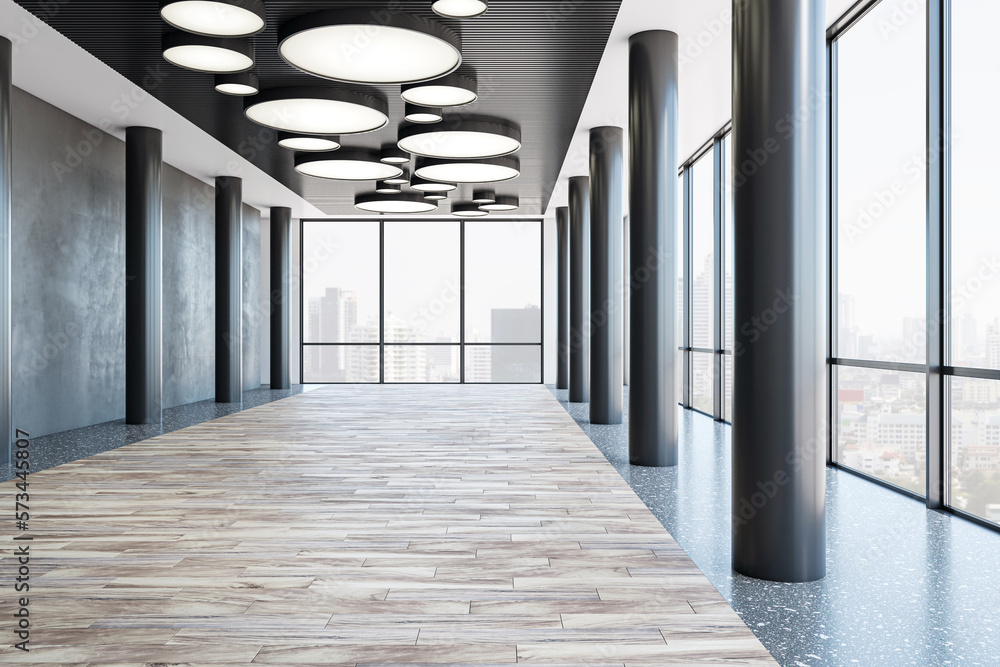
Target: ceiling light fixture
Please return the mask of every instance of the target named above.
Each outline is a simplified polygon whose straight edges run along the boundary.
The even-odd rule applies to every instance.
[[[403,150],[393,143],[386,143],[381,146],[380,160],[387,164],[394,164],[399,165],[408,163],[411,158],[410,154]]]
[[[210,73],[230,73],[243,72],[252,68],[254,64],[254,42],[249,39],[215,37],[199,35],[178,31],[164,33],[161,44],[164,58],[169,62],[180,67],[194,71]]]
[[[505,156],[482,160],[440,159],[421,157],[417,159],[415,171],[416,175],[428,180],[439,181],[450,183],[485,183],[505,181],[513,179],[520,175],[520,163],[515,157]]]
[[[390,84],[418,82],[440,77],[454,71],[462,63],[462,42],[459,33],[436,21],[398,11],[356,10],[325,10],[297,17],[284,24],[278,32],[278,50],[282,58],[291,65],[315,76],[352,83]]]
[[[396,195],[401,194],[402,190],[400,186],[389,183],[387,180],[377,181],[375,191],[377,194],[390,195]]]
[[[309,152],[329,151],[338,150],[341,146],[340,137],[335,135],[328,135],[324,136],[316,135],[304,135],[285,132],[278,132],[278,144],[282,147],[291,150]]]
[[[263,0],[161,0],[160,16],[172,26],[195,34],[224,37],[243,37],[253,35],[263,30],[266,24],[266,9]]]
[[[332,135],[360,133],[377,130],[388,124],[388,106],[386,100],[379,96],[325,86],[291,86],[266,89],[255,97],[246,99],[245,114],[250,120],[273,129],[306,134]]]
[[[384,195],[376,193],[355,195],[355,207],[364,211],[378,213],[427,213],[438,209],[435,201],[428,201],[418,193],[403,193],[395,195]]]
[[[399,176],[392,178],[385,179],[385,182],[390,184],[397,185],[405,185],[409,184],[410,180],[410,174],[409,169],[405,167],[401,167],[402,172]]]
[[[445,200],[448,198],[448,194],[444,192],[432,192],[424,195],[424,198],[428,200],[437,201]]]
[[[451,183],[427,180],[415,175],[411,177],[410,184],[412,189],[426,193],[441,193],[455,191],[458,185]]]
[[[498,195],[495,202],[491,203],[485,203],[480,205],[480,209],[489,212],[500,212],[516,210],[519,206],[519,197],[510,195]]]
[[[435,13],[448,18],[456,18],[460,19],[477,17],[485,13],[488,9],[488,0],[435,0],[432,4],[432,8]]]
[[[398,166],[385,164],[379,161],[378,152],[369,149],[351,148],[334,152],[312,153],[300,153],[295,156],[295,171],[305,175],[328,179],[354,181],[383,180],[398,176],[403,172]]]
[[[478,204],[493,204],[496,200],[496,195],[494,189],[475,189],[473,196],[472,201]]]
[[[260,91],[258,75],[252,71],[229,74],[217,74],[215,77],[215,88],[217,92],[224,94],[235,96],[250,96],[255,95]]]
[[[398,146],[409,153],[429,157],[447,159],[489,158],[508,155],[521,149],[521,134],[518,128],[508,124],[489,120],[467,119],[448,119],[441,128],[416,125],[406,126],[400,130]]]
[[[480,209],[478,205],[473,202],[456,202],[452,204],[452,215],[458,217],[483,217],[488,215],[488,212]]]
[[[409,103],[405,103],[404,119],[410,123],[427,124],[440,123],[443,119],[443,113],[441,108],[429,107],[425,107]]]
[[[476,79],[470,72],[455,72],[446,76],[427,82],[403,85],[401,89],[401,95],[404,101],[423,106],[432,107],[448,107],[465,105],[476,101],[478,97],[478,84]]]

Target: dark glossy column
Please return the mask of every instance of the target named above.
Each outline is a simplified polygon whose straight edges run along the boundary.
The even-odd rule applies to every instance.
[[[736,329],[734,368],[733,431],[733,567],[738,573],[768,580],[794,582],[815,580],[825,576],[825,462],[827,430],[825,371],[825,316],[826,122],[825,3],[821,0],[772,0],[768,2],[734,2],[733,55],[733,126],[735,253],[735,322],[750,323]],[[781,132],[774,131],[786,118],[797,119]]]
[[[126,225],[125,229],[126,273],[125,347],[126,351],[126,423],[131,424],[156,424],[162,421],[162,198],[161,184],[162,164],[162,131],[146,127],[128,127],[126,131]]]
[[[639,33],[630,37],[629,78],[630,125],[629,129],[630,249],[630,371],[629,438],[630,460],[633,465],[670,466],[677,464],[677,401],[675,386],[676,361],[675,318],[677,310],[676,264],[678,257],[675,246],[679,190],[678,185],[678,39],[676,33],[656,30]]]
[[[216,402],[240,402],[242,395],[242,180],[234,177],[217,177],[215,193],[216,209]]]
[[[588,402],[590,397],[590,353],[589,349],[590,329],[590,248],[589,177],[571,177],[569,182],[570,248],[570,364],[569,401],[574,402]]]
[[[12,318],[11,295],[12,263],[12,206],[11,201],[12,179],[12,44],[8,39],[0,37],[0,433],[3,441],[0,445],[4,460],[10,462],[13,431],[12,416]]]
[[[270,319],[270,389],[287,389],[291,387],[291,373],[289,353],[290,337],[290,318],[291,298],[290,294],[291,266],[291,209],[286,207],[271,207],[270,212],[270,291],[272,308]]]
[[[630,299],[629,288],[630,261],[629,252],[630,227],[629,216],[623,216],[623,252],[622,297],[623,315],[622,319],[623,331],[623,385],[628,386],[630,382],[629,378],[630,358],[629,303]]]
[[[570,260],[569,256],[570,232],[569,211],[568,207],[558,207],[556,211],[558,252],[557,253],[557,275],[558,297],[557,301],[558,315],[558,327],[557,332],[558,346],[557,389],[569,389],[570,328],[569,317],[569,282]]]
[[[621,424],[623,419],[623,335],[621,286],[622,282],[623,154],[623,131],[620,127],[602,126],[590,130],[590,182],[591,244],[591,379],[590,422],[597,424]]]

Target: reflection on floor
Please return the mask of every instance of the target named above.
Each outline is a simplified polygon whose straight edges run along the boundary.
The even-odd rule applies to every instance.
[[[731,571],[730,516],[730,427],[691,411],[680,410],[680,465],[672,470],[634,467],[628,463],[627,426],[590,425],[587,404],[568,404],[568,392],[551,389],[582,428],[782,665],[997,665],[1000,654],[1000,535],[961,519],[928,510],[918,502],[847,473],[827,469],[828,575],[823,581],[807,584],[776,584],[736,575]]]
[[[317,385],[294,385],[288,390],[272,390],[265,385],[255,390],[244,390],[241,403],[216,403],[213,399],[164,409],[162,425],[127,425],[123,419],[32,439],[31,469],[36,472],[194,425],[279,400],[314,389]],[[3,461],[0,465],[0,482],[14,478],[10,465]]]
[[[11,648],[11,622],[0,639],[0,663],[83,665],[190,664],[373,665],[561,663],[611,666],[685,664],[775,665],[769,653],[543,386],[380,386],[327,387],[33,474],[31,484],[31,540],[31,652]],[[17,569],[12,533],[0,534],[0,580],[11,581]],[[0,493],[13,504],[15,483],[5,482]]]

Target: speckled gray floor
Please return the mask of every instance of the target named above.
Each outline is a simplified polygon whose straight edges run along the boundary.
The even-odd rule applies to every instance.
[[[568,404],[568,392],[550,388],[577,422],[782,665],[1000,665],[1000,534],[960,519],[930,511],[918,502],[844,472],[827,469],[828,575],[824,580],[806,584],[770,583],[733,574],[730,565],[730,427],[691,411],[680,410],[680,466],[667,469],[635,467],[628,464],[627,425],[607,426],[589,424],[587,404]]]
[[[94,455],[130,444],[295,395],[316,388],[316,385],[293,385],[289,390],[272,390],[264,384],[260,389],[244,391],[241,403],[216,403],[213,399],[170,408],[163,411],[163,423],[158,425],[128,425],[122,420],[115,421],[31,439],[31,471],[36,472]],[[7,481],[13,478],[11,466],[7,463],[0,463],[0,481]]]

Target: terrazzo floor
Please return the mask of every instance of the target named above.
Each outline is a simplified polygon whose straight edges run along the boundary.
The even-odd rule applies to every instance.
[[[771,583],[736,575],[731,571],[730,516],[730,427],[698,413],[679,409],[680,466],[668,470],[631,466],[628,461],[627,425],[605,426],[589,424],[587,404],[569,404],[567,391],[550,388],[561,403],[782,666],[852,665],[1000,665],[1000,534],[955,517],[928,510],[918,502],[835,468],[827,470],[828,576],[822,581],[804,584]]]

